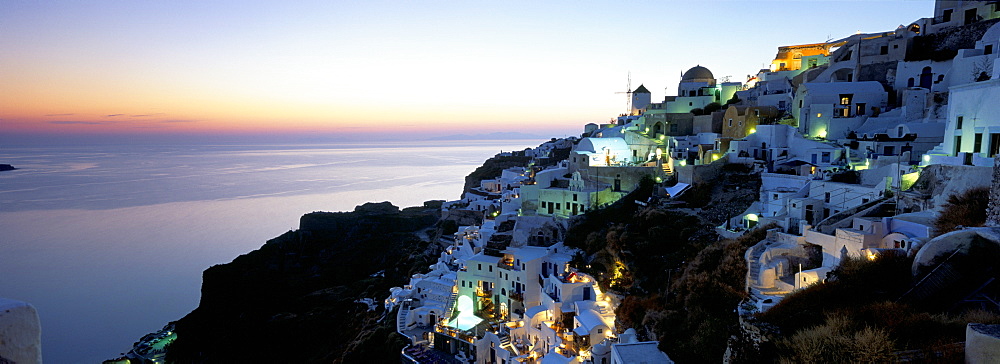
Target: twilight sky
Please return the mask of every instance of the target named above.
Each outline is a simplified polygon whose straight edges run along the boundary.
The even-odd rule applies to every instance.
[[[887,31],[933,13],[933,1],[586,1],[301,1],[88,1],[0,0],[0,132],[8,139],[21,135],[168,135],[172,134],[337,135],[376,133],[383,135],[459,134],[514,130],[553,136],[576,134],[588,122],[604,122],[625,110],[626,78],[631,71],[633,88],[642,83],[652,92],[654,101],[675,93],[681,72],[697,64],[710,68],[718,79],[728,75],[738,82],[770,63],[778,46],[821,42],[861,32]]]

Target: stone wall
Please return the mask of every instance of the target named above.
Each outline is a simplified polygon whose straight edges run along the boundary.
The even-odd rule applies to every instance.
[[[1000,154],[994,156],[994,162],[992,184],[986,224],[987,226],[1000,227]]]

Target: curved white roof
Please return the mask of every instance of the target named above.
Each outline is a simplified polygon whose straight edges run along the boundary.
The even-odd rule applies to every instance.
[[[992,26],[986,31],[980,41],[989,42],[994,42],[1000,38],[1000,22]]]
[[[540,305],[529,308],[525,312],[524,318],[529,319],[533,317],[538,314],[547,310],[545,306]]]
[[[628,145],[623,138],[616,137],[610,138],[591,138],[583,138],[579,144],[575,147],[577,152],[594,153],[605,153],[604,150],[608,149],[612,151],[625,151],[629,150]]]

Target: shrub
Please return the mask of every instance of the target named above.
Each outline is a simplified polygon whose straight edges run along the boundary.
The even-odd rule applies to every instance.
[[[705,115],[708,115],[712,113],[721,109],[722,107],[723,106],[716,102],[713,102],[706,105],[703,110]]]
[[[777,346],[782,353],[779,362],[784,363],[844,363],[848,362],[857,363],[878,363],[894,361],[895,343],[883,329],[866,326],[860,329],[854,329],[853,325],[848,319],[838,316],[832,315],[827,317],[826,322],[822,325],[803,330],[790,337],[778,341]]]
[[[935,222],[935,233],[939,235],[956,230],[960,226],[972,227],[977,226],[984,226],[986,219],[989,200],[989,187],[976,187],[968,190],[960,194],[954,194],[949,197],[946,204],[942,206],[942,211],[939,217]]]

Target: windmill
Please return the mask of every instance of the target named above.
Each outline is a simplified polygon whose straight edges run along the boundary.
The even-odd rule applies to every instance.
[[[627,91],[623,92],[614,92],[617,94],[626,94],[627,98],[626,106],[626,110],[625,114],[627,115],[631,114],[632,107],[631,102],[632,104],[632,94],[633,92],[631,88],[631,76],[629,70],[628,74],[627,85]]]

